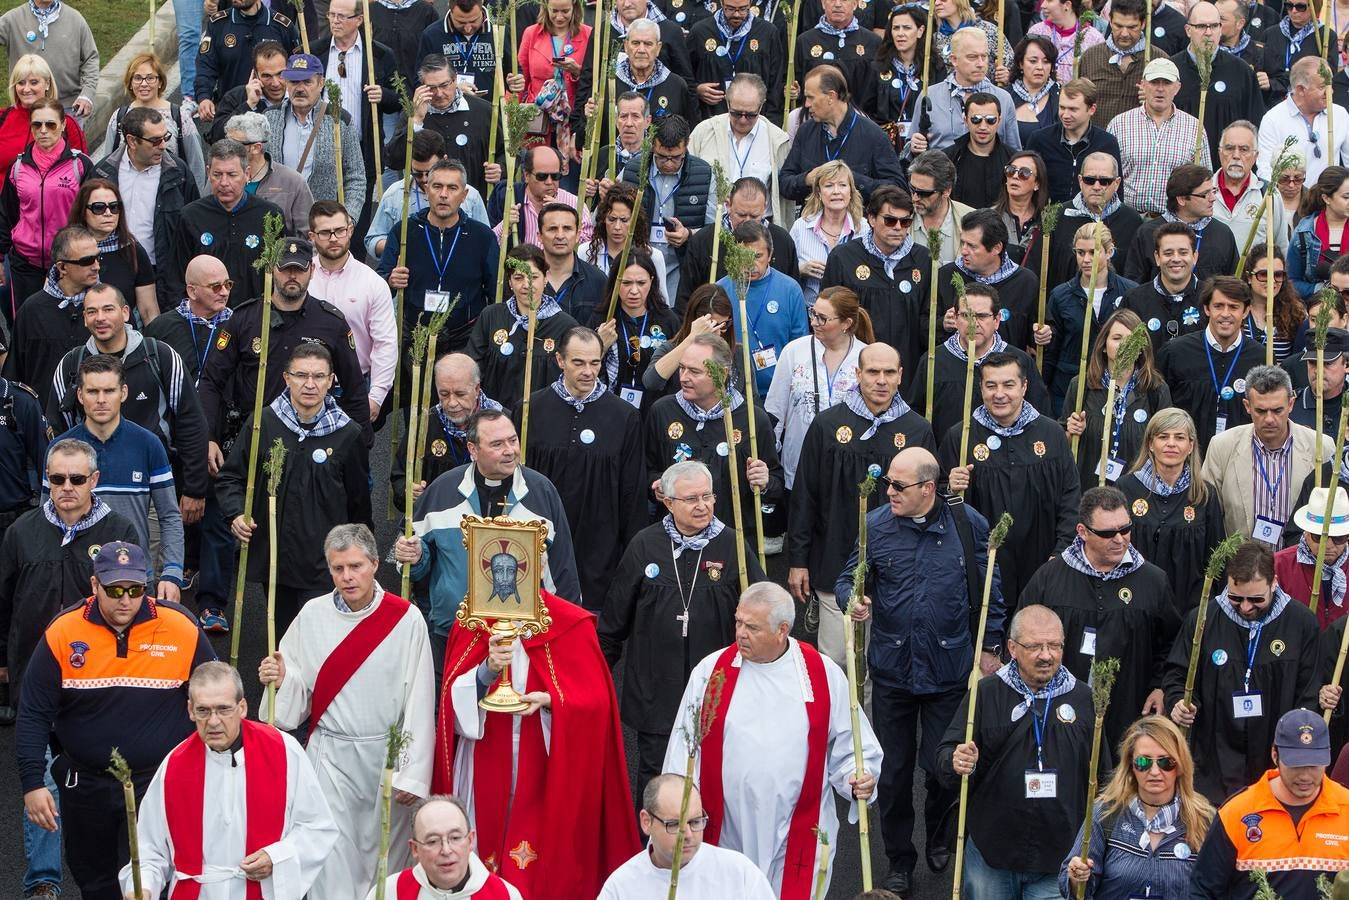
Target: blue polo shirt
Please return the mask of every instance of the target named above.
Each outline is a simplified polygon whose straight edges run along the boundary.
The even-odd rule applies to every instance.
[[[779,356],[789,341],[809,333],[803,290],[795,280],[771,267],[765,276],[750,283],[746,300],[746,309],[749,320],[748,344],[751,351],[758,397],[765,397],[772,381],[775,365],[762,365],[763,361]],[[731,298],[734,325],[737,337],[742,336],[738,298],[734,284],[728,275],[717,282]]]

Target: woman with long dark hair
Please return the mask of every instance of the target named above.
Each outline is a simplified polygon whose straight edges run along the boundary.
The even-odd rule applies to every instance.
[[[1267,244],[1261,243],[1254,246],[1247,258],[1245,279],[1252,289],[1254,299],[1244,325],[1246,336],[1263,344],[1268,340],[1267,305],[1266,300],[1269,283],[1272,278],[1274,294],[1274,358],[1277,363],[1304,349],[1309,325],[1304,304],[1288,281],[1284,254],[1276,247],[1273,254],[1273,270],[1268,269]]]
[[[897,150],[901,150],[906,142],[922,90],[924,47],[928,17],[926,5],[910,2],[895,7],[889,15],[887,34],[878,47],[873,62],[878,82],[875,113],[876,121],[889,132]],[[935,83],[944,78],[944,67],[934,58],[928,80]]]
[[[636,185],[618,183],[612,186],[596,208],[591,241],[578,248],[581,258],[597,267],[607,275],[621,254],[629,229],[634,229],[631,249],[653,253],[648,240],[650,227],[646,210],[638,210],[634,219],[633,209],[636,202]],[[668,290],[663,266],[657,266],[661,296],[668,296]],[[606,309],[609,295],[605,295]]]
[[[607,309],[596,308],[590,320],[602,339],[604,358],[602,378],[615,393],[644,413],[657,398],[644,390],[643,375],[650,364],[656,348],[676,332],[680,324],[678,318],[668,305],[660,289],[657,271],[659,267],[649,252],[631,251],[626,266],[620,271],[618,265],[612,266],[603,297],[608,299],[618,287],[618,301],[614,317],[606,319]]]
[[[731,300],[725,289],[716,284],[703,284],[693,290],[686,304],[683,321],[677,333],[655,350],[643,375],[644,388],[653,395],[653,399],[670,394],[679,389],[678,369],[683,353],[691,344],[692,338],[702,334],[715,334],[726,341],[732,352],[732,384],[740,388],[744,384],[742,360],[743,354],[737,342],[733,322],[733,309]]]
[[[1294,230],[1287,252],[1288,277],[1300,297],[1305,300],[1314,292],[1316,284],[1328,280],[1330,265],[1345,252],[1344,239],[1345,226],[1349,221],[1349,169],[1341,166],[1327,166],[1308,191],[1299,212],[1301,218]]]
[[[999,213],[1008,230],[1010,240],[1007,249],[1008,256],[1019,264],[1038,273],[1040,248],[1042,244],[1041,216],[1050,199],[1048,176],[1043,158],[1036,151],[1024,150],[1013,154],[1005,168],[1000,195],[993,208]]]
[[[159,312],[155,286],[155,271],[146,252],[131,234],[127,226],[122,199],[117,184],[102,178],[90,178],[82,184],[72,207],[68,224],[85,226],[93,232],[98,242],[100,265],[99,281],[115,286],[130,303],[135,314],[137,327],[148,324]]]

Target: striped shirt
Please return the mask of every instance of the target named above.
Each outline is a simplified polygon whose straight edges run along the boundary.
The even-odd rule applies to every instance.
[[[1252,434],[1252,462],[1253,508],[1256,518],[1263,517],[1279,523],[1286,523],[1289,519],[1292,484],[1289,475],[1293,452],[1293,438],[1290,430],[1285,442],[1275,450],[1269,450]]]
[[[1124,203],[1142,214],[1160,215],[1166,208],[1166,183],[1173,169],[1194,161],[1197,119],[1174,106],[1171,116],[1159,125],[1147,113],[1144,106],[1120,114],[1109,123],[1108,130],[1119,142],[1123,170]],[[1211,159],[1208,137],[1203,134],[1202,159]]]
[[[523,200],[520,204],[524,225],[523,243],[533,245],[542,249],[539,215],[542,206],[535,206],[526,189]],[[581,228],[577,239],[578,244],[587,242],[591,239],[593,228],[593,216],[590,210],[583,208]],[[559,189],[556,196],[547,203],[562,203],[573,208],[577,208],[577,196],[565,190]],[[500,238],[502,223],[498,222],[493,231]]]

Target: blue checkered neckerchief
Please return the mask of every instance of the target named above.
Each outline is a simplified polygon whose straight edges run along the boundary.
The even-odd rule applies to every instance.
[[[979,92],[994,93],[995,86],[986,77],[976,84],[971,86],[959,85],[955,79],[955,75],[953,71],[945,80],[951,95],[963,107],[968,97],[974,93]]]
[[[844,394],[844,402],[854,414],[870,422],[869,428],[860,436],[859,440],[868,440],[876,434],[880,426],[896,420],[910,411],[910,407],[897,392],[888,408],[879,415],[873,414],[862,397],[858,386],[854,386]]]
[[[37,6],[33,0],[29,0],[28,7],[37,20],[39,34],[44,40],[48,38],[50,26],[58,19],[62,9],[61,0],[57,0],[51,6],[44,9]]]
[[[887,255],[882,252],[875,243],[872,231],[868,231],[860,237],[864,248],[882,262],[887,278],[893,278],[894,272],[899,263],[910,251],[914,243],[911,235],[906,235],[904,242],[892,253]]]
[[[1163,219],[1168,222],[1177,222],[1188,225],[1196,234],[1202,236],[1205,229],[1213,220],[1212,216],[1202,218],[1195,222],[1185,222],[1177,217],[1171,211],[1167,211],[1162,214]]]
[[[99,254],[114,252],[120,250],[124,246],[120,236],[115,230],[109,237],[101,240],[97,240],[96,244]]]
[[[722,10],[718,9],[713,17],[716,26],[727,43],[743,39],[748,35],[755,18],[752,10],[744,23],[734,32],[730,31]]]
[[[283,391],[269,406],[286,427],[297,435],[301,443],[308,437],[324,437],[335,432],[351,421],[350,417],[339,407],[336,401],[331,395],[325,396],[322,410],[312,424],[308,427],[301,422],[287,392]]]
[[[434,407],[444,431],[448,437],[461,441],[466,440],[467,436],[466,430],[455,425],[446,415],[442,406],[438,402]],[[480,387],[477,407],[475,411],[491,410],[503,411],[502,405],[489,398]]]
[[[527,315],[521,313],[515,297],[509,297],[506,302],[507,311],[512,315],[514,322],[507,335],[514,335],[516,330],[522,327],[528,329],[529,320]],[[535,315],[537,321],[542,321],[562,312],[555,298],[549,295],[545,295],[542,302],[538,304]]]
[[[822,14],[816,26],[819,31],[825,34],[833,37],[844,38],[849,33],[861,30],[860,26],[855,15],[848,25],[841,29],[835,27],[830,24]]]
[[[1028,425],[1040,416],[1039,411],[1029,403],[1023,401],[1022,408],[1016,421],[1009,427],[1003,426],[997,422],[983,405],[975,409],[972,416],[975,421],[987,429],[1004,438],[1014,437],[1022,433]]]
[[[1011,277],[1020,267],[1004,252],[999,268],[990,275],[983,275],[968,269],[961,258],[957,257],[954,262],[957,269],[967,277],[986,285],[995,285]]]
[[[1056,673],[1044,687],[1034,691],[1027,685],[1022,677],[1015,661],[1002,665],[996,673],[997,677],[1024,699],[1011,712],[1010,721],[1017,722],[1028,712],[1036,701],[1043,701],[1047,704],[1057,697],[1068,693],[1076,687],[1077,680],[1067,668],[1061,665]]]
[[[66,295],[60,288],[54,264],[49,271],[43,288],[45,292],[61,301],[57,308],[65,308],[70,305],[78,309],[82,308],[85,297],[87,291],[81,291],[73,295]]]
[[[954,355],[962,362],[967,362],[966,344],[959,333],[954,333],[948,337],[944,344],[945,348]],[[999,333],[995,332],[992,343],[987,351],[976,360],[976,364],[981,364],[982,360],[992,353],[1005,351],[1007,347],[1006,341]]]
[[[1289,42],[1289,49],[1294,55],[1299,51],[1304,40],[1313,34],[1317,23],[1315,19],[1309,20],[1307,24],[1301,27],[1296,34],[1292,33],[1290,19],[1286,16],[1279,21],[1279,30]]]
[[[665,81],[670,75],[670,71],[660,59],[655,60],[650,75],[643,81],[638,83],[632,73],[630,62],[626,54],[621,54],[616,67],[616,75],[618,79],[635,91],[643,91],[656,87]]]
[[[233,309],[228,306],[222,307],[210,320],[192,312],[189,299],[183,299],[176,308],[177,313],[187,320],[190,324],[213,328],[228,321],[234,313]]]
[[[1011,88],[1014,93],[1025,102],[1033,104],[1038,104],[1038,102],[1050,93],[1056,84],[1052,79],[1047,80],[1044,86],[1033,94],[1024,84],[1019,78],[1011,84]]]
[[[701,410],[685,398],[681,389],[674,394],[677,403],[686,415],[697,423],[696,430],[701,431],[707,422],[722,418],[723,412],[720,401],[707,411]],[[743,404],[744,398],[738,389],[732,386],[728,389],[731,396],[731,408],[733,412]]]
[[[1243,32],[1239,40],[1235,46],[1230,48],[1225,46],[1220,43],[1218,49],[1225,51],[1234,55],[1239,55],[1247,48],[1251,41],[1251,37],[1249,33]]]
[[[1323,572],[1322,583],[1331,585],[1331,601],[1335,607],[1343,607],[1347,584],[1349,580],[1343,567],[1349,558],[1349,547],[1345,547],[1334,561],[1327,556],[1323,563]],[[1305,531],[1297,543],[1296,558],[1299,564],[1311,567],[1315,565],[1316,553],[1309,548]]]
[[[1079,573],[1107,581],[1117,580],[1130,574],[1145,564],[1142,555],[1132,546],[1128,547],[1124,558],[1116,567],[1108,572],[1100,572],[1086,559],[1083,538],[1079,536],[1062,551],[1061,558],[1065,564]]]
[[[1139,482],[1145,486],[1152,494],[1162,497],[1177,495],[1188,491],[1192,482],[1192,475],[1190,466],[1188,462],[1183,465],[1181,473],[1174,485],[1167,485],[1155,471],[1152,460],[1150,458],[1141,468],[1134,473]]]
[[[653,22],[658,24],[667,18],[654,3],[648,0],[646,10],[639,18],[646,18]],[[610,22],[615,34],[620,38],[625,38],[628,28],[622,23],[616,7],[611,13]]]
[[[91,507],[88,512],[72,525],[66,525],[57,514],[53,501],[50,497],[43,502],[42,507],[44,515],[49,522],[62,531],[62,537],[61,546],[65,546],[75,539],[79,533],[90,528],[112,512],[111,507],[95,494],[91,499]]]
[[[1141,55],[1145,49],[1145,42],[1141,40],[1136,43],[1133,47],[1127,50],[1119,48],[1111,35],[1107,35],[1105,43],[1111,54],[1109,62],[1116,65],[1126,57],[1130,57]]]
[[[662,520],[662,524],[666,533],[673,545],[673,556],[677,560],[685,549],[700,552],[725,529],[725,525],[714,516],[708,526],[701,531],[691,536],[686,536],[680,533],[674,523],[672,515],[668,514]]]
[[[563,402],[573,407],[578,413],[583,412],[587,405],[599,399],[607,390],[605,384],[597,379],[596,385],[586,397],[578,400],[566,388],[563,377],[559,376],[551,385],[552,389]]]

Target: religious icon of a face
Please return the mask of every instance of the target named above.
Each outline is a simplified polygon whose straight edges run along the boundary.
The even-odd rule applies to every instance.
[[[519,593],[518,582],[520,563],[516,557],[508,553],[502,552],[492,556],[490,560],[490,568],[492,579],[492,589],[488,599],[506,601],[512,599],[518,604],[523,603]]]

